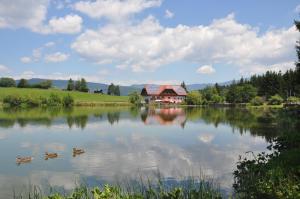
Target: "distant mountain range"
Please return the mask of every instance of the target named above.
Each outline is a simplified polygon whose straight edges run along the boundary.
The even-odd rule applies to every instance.
[[[145,84],[134,84],[130,86],[120,86],[120,89],[121,95],[127,95],[130,93],[135,91],[140,92],[142,88],[143,88]],[[107,93],[107,89],[109,85],[110,84],[87,82],[88,87],[92,93],[95,90],[103,90],[103,93]],[[51,80],[52,82],[52,86],[56,88],[63,89],[65,89],[67,86],[68,80]],[[187,89],[190,91],[193,90],[197,90],[205,88],[205,87],[213,85],[214,84],[208,84],[202,83],[204,84],[191,84],[187,85]],[[46,81],[46,79],[33,78],[28,80],[29,84],[35,84],[44,81]],[[232,81],[228,81],[228,82],[219,83],[219,85],[228,85],[232,83]],[[18,79],[17,82],[18,84]]]

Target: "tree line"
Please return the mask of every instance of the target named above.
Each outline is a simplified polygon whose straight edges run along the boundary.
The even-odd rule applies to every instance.
[[[25,79],[20,79],[18,83],[16,83],[16,82],[13,78],[3,77],[4,78],[0,78],[0,87],[10,87],[27,88],[33,88],[48,89],[52,87],[52,81],[50,80],[48,80],[33,84],[29,84],[29,82]]]

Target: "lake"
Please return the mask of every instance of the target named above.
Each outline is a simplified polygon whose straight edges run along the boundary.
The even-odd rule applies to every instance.
[[[294,119],[284,115],[282,110],[230,108],[153,108],[99,107],[79,107],[71,109],[60,109],[0,110],[0,198],[10,198],[14,192],[22,192],[30,186],[49,187],[68,190],[74,188],[80,181],[92,186],[108,182],[112,183],[124,178],[131,179],[154,175],[158,171],[163,178],[176,180],[187,176],[202,175],[219,183],[221,190],[230,193],[232,189],[233,175],[239,157],[249,151],[258,152],[266,151],[269,142],[284,130],[294,127],[288,123]],[[35,157],[31,162],[17,165],[15,161],[17,155]],[[58,153],[58,158],[45,160],[44,155],[45,151]],[[73,147],[82,148],[86,152],[74,157],[72,151]]]

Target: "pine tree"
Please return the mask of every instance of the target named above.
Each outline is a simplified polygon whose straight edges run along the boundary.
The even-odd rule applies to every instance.
[[[119,96],[120,96],[120,89],[118,85],[116,87],[115,85],[114,91],[114,95]]]
[[[81,85],[80,79],[79,81],[78,79],[75,83],[75,89],[76,91],[80,91]]]
[[[73,91],[75,88],[74,81],[70,78],[67,85],[67,90],[69,91]]]
[[[185,89],[186,92],[188,92],[187,89],[185,82],[184,81],[181,83],[181,87]]]
[[[110,95],[114,95],[114,87],[115,87],[113,83],[111,83],[108,87],[107,94]]]
[[[86,81],[83,77],[80,82],[80,91],[83,92],[88,92],[89,90],[87,86],[87,85]]]

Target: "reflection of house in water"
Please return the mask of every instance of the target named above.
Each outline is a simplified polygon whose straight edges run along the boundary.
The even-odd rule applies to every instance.
[[[148,109],[146,109],[142,111],[142,113],[141,117],[143,121],[146,125],[158,124],[163,125],[171,125],[178,124],[184,127],[185,123],[187,119],[186,114],[184,109],[180,108],[176,108],[172,107],[173,108]]]

